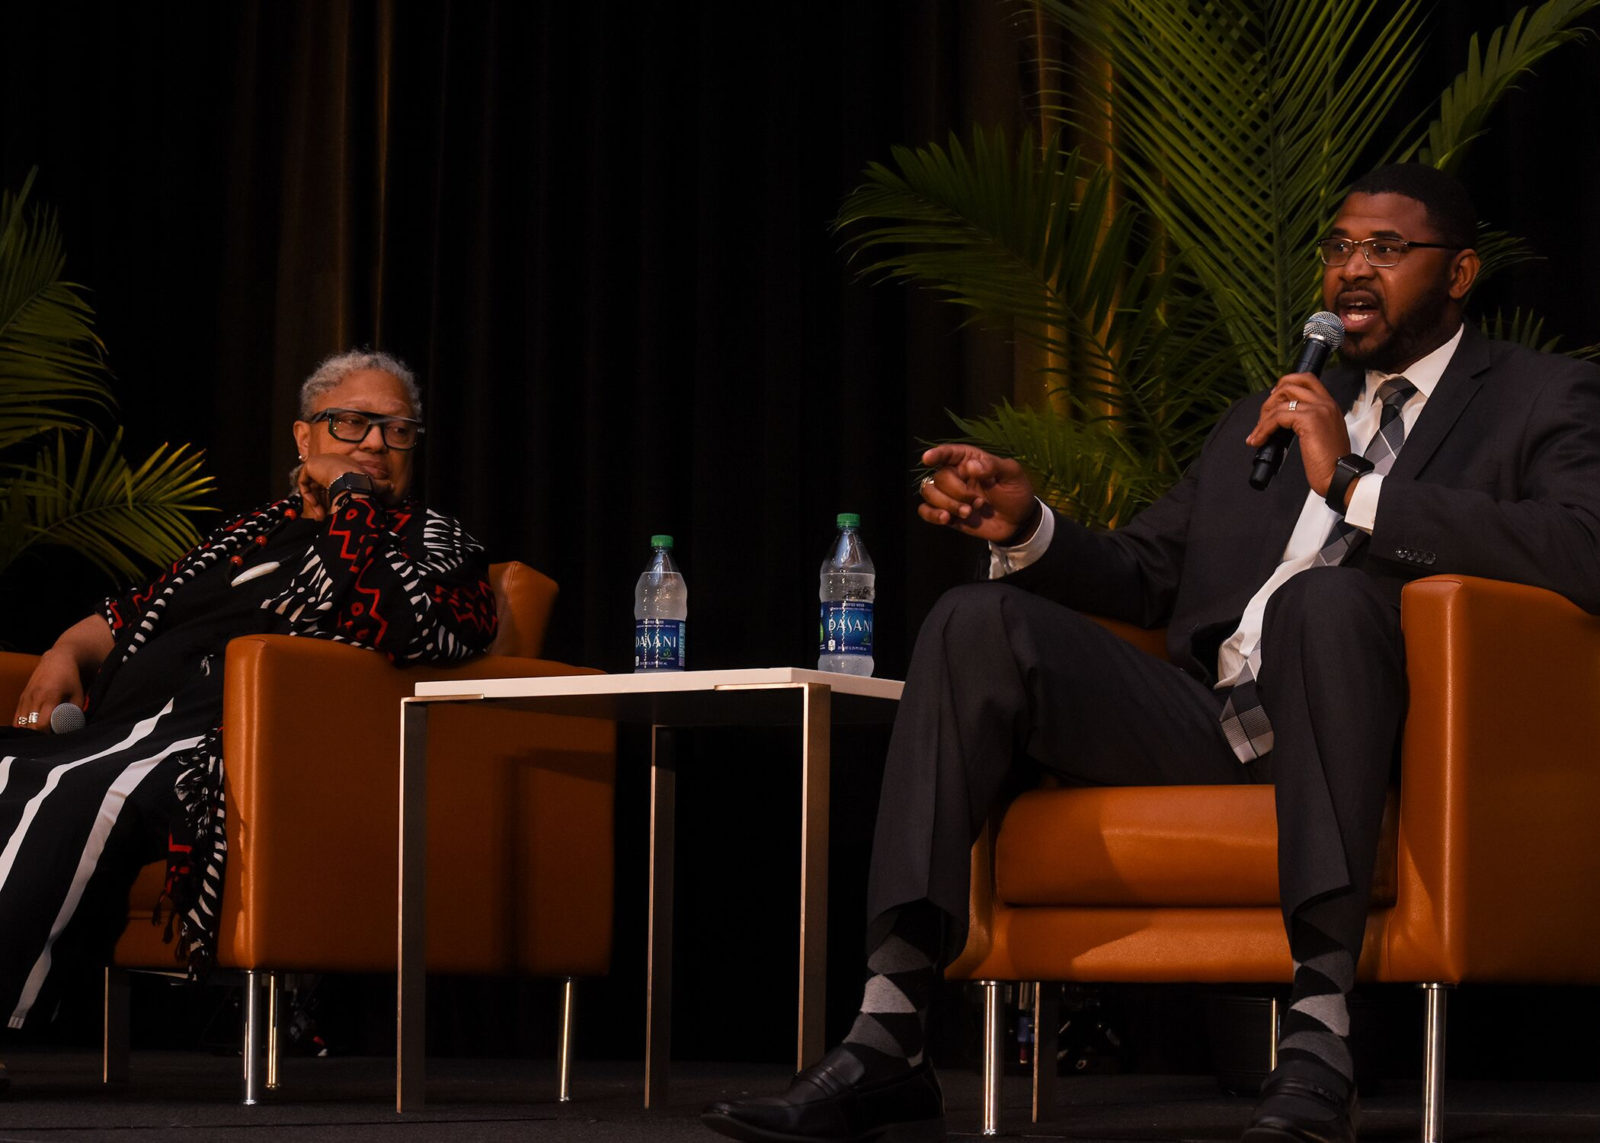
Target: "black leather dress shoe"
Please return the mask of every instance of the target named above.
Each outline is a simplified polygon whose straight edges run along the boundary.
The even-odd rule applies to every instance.
[[[1241,1143],[1356,1143],[1357,1102],[1354,1087],[1346,1098],[1314,1082],[1297,1076],[1274,1073],[1263,1085],[1261,1098],[1255,1108],[1251,1124],[1243,1134]],[[1326,1109],[1326,1115],[1306,1113],[1307,1103]]]
[[[702,1122],[713,1130],[745,1143],[937,1143],[945,1139],[942,1095],[931,1067],[926,1061],[887,1080],[867,1081],[861,1061],[844,1047],[834,1049],[819,1062],[799,1073],[781,1096],[712,1103],[701,1115]]]

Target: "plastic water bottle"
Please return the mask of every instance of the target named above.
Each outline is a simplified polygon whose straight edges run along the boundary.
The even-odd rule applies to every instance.
[[[873,674],[873,614],[875,591],[875,568],[858,532],[859,516],[851,512],[837,515],[838,533],[827,557],[821,565],[819,581],[820,619],[818,669],[862,676]]]
[[[649,563],[638,579],[635,594],[635,672],[677,671],[686,668],[686,621],[688,605],[688,592],[686,584],[672,557],[673,538],[669,535],[653,535],[651,539],[652,553]]]

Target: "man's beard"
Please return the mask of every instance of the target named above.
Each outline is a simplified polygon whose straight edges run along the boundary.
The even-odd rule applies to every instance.
[[[1392,327],[1390,336],[1364,352],[1347,339],[1341,350],[1341,360],[1348,364],[1383,373],[1398,373],[1445,342],[1454,332],[1455,326],[1450,317],[1450,311],[1454,303],[1448,292],[1448,273],[1437,291],[1424,295],[1399,327]],[[1387,303],[1385,298],[1383,316],[1387,318]]]

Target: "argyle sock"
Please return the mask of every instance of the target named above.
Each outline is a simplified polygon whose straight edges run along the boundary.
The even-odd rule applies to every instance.
[[[876,1078],[919,1065],[923,1059],[927,1011],[940,977],[939,957],[942,937],[942,915],[937,908],[923,901],[900,907],[885,916],[886,932],[868,952],[867,967],[870,974],[865,986],[860,1012],[843,1043],[866,1067],[868,1078]]]
[[[1354,1086],[1354,1063],[1348,1044],[1349,1028],[1348,997],[1354,986],[1359,943],[1351,947],[1330,934],[1353,929],[1359,942],[1361,926],[1352,926],[1349,903],[1343,894],[1305,908],[1291,919],[1290,944],[1295,969],[1289,1005],[1283,1017],[1279,1045],[1279,1071],[1316,1083],[1342,1101]],[[1301,1114],[1326,1114],[1326,1108],[1307,1108]]]

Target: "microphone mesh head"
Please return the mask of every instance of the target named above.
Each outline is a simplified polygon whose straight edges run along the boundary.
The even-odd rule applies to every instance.
[[[1345,330],[1341,320],[1336,314],[1328,311],[1318,311],[1310,316],[1303,327],[1302,334],[1304,338],[1318,341],[1327,345],[1332,349],[1338,349],[1345,337]]]
[[[82,729],[86,724],[86,716],[80,707],[71,703],[63,703],[56,706],[51,712],[50,723],[52,731],[57,734],[64,734]]]

